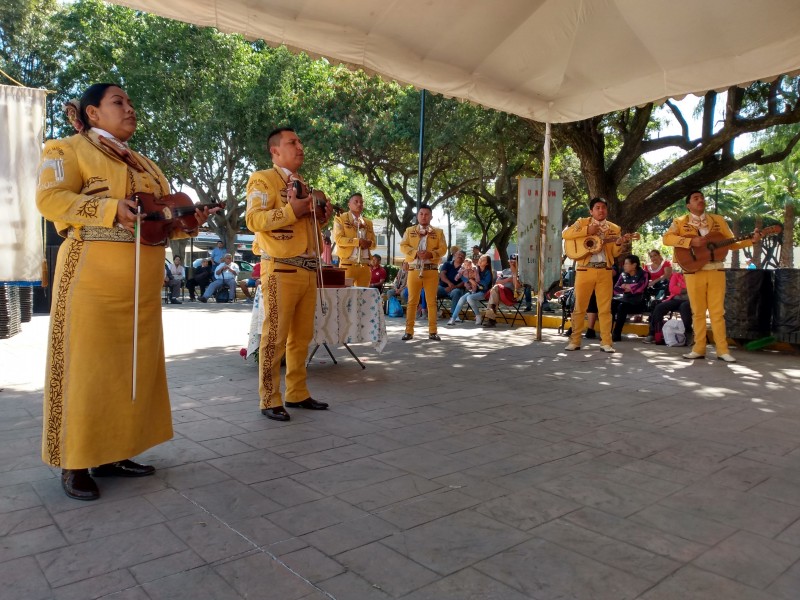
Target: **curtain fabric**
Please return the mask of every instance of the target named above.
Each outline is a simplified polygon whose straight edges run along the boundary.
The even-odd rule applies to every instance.
[[[0,85],[0,208],[4,217],[0,220],[0,282],[21,285],[37,285],[41,283],[43,251],[42,244],[41,217],[37,210],[35,202],[37,171],[42,145],[45,108],[45,90]]]

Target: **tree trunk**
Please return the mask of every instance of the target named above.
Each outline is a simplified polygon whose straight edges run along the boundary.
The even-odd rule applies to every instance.
[[[762,246],[761,241],[753,245],[753,262],[758,269],[762,268],[762,261],[761,257],[762,253]],[[763,228],[763,216],[755,216],[755,227],[759,230]]]
[[[785,268],[793,268],[793,237],[795,216],[794,205],[792,199],[788,199],[784,205],[783,234],[780,259],[780,267]]]

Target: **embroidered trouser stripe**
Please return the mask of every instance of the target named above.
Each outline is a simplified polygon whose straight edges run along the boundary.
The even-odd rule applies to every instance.
[[[272,408],[283,405],[280,389],[280,379],[281,359],[286,355],[286,401],[299,402],[311,396],[306,381],[306,360],[310,343],[313,338],[316,301],[316,272],[264,260],[261,264],[265,317],[262,330],[259,358],[260,380],[259,384],[260,408]]]
[[[726,288],[725,272],[721,270],[702,270],[692,274],[685,274],[688,295],[692,312],[692,319],[695,341],[692,350],[699,354],[705,354],[707,342],[707,324],[706,314],[708,310],[717,355],[729,353],[724,315],[724,304]]]

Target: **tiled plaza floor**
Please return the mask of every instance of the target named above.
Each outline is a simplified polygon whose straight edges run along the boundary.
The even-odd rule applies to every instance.
[[[315,359],[308,372],[314,397],[332,403],[329,412],[293,410],[291,423],[270,422],[258,412],[256,367],[237,355],[247,336],[249,306],[167,306],[163,315],[176,438],[140,457],[158,467],[157,476],[131,480],[100,480],[102,499],[87,504],[65,498],[54,471],[40,463],[41,403],[47,317],[37,316],[15,337],[0,344],[0,598],[19,600],[61,599],[176,600],[276,599],[535,600],[795,600],[800,597],[800,356],[733,351],[741,362],[731,365],[714,360],[681,361],[682,349],[651,346],[630,340],[617,344],[618,354],[604,355],[595,343],[578,352],[564,353],[565,339],[546,329],[543,342],[534,342],[534,328],[480,330],[470,323],[449,329],[440,321],[441,342],[428,341],[422,326],[415,340],[403,344],[399,320],[389,319],[390,342],[381,355],[366,345],[353,346],[368,367],[363,371],[342,348],[333,350],[340,364]]]

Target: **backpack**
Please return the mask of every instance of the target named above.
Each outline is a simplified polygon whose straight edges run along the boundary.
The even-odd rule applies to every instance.
[[[682,346],[686,345],[685,327],[682,321],[678,319],[670,319],[664,323],[662,330],[665,344],[668,346]]]
[[[402,306],[399,300],[396,296],[389,297],[387,311],[389,317],[403,317],[404,315]]]
[[[230,302],[230,298],[229,289],[227,286],[223,286],[216,291],[214,295],[215,299],[217,303],[225,303]]]

